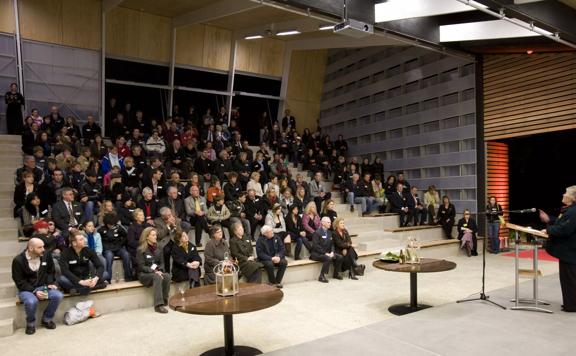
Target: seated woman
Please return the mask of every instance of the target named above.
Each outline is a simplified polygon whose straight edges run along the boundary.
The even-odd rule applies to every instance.
[[[231,256],[237,261],[240,271],[249,283],[261,283],[261,269],[264,265],[261,263],[256,261],[254,254],[254,249],[252,245],[250,236],[244,233],[244,229],[241,222],[237,221],[231,224],[230,249]]]
[[[462,247],[465,248],[468,256],[478,256],[477,249],[477,238],[476,234],[478,230],[477,222],[471,216],[470,209],[465,209],[463,214],[463,218],[460,219],[457,224],[458,240],[462,241]],[[468,240],[471,244],[467,244]]]
[[[20,217],[21,219],[22,232],[25,237],[31,237],[34,232],[34,228],[33,226],[36,221],[43,219],[51,219],[51,210],[49,206],[44,206],[41,202],[39,197],[36,193],[32,193],[27,195]]]
[[[343,256],[342,271],[349,270],[349,278],[355,280],[357,279],[356,275],[363,275],[366,266],[357,264],[358,255],[352,245],[352,241],[349,233],[345,227],[344,220],[343,218],[337,218],[333,224],[333,232],[332,237],[335,248],[335,253]]]
[[[116,214],[116,209],[112,201],[108,200],[104,200],[99,211],[97,221],[97,226],[101,226],[105,225],[103,220],[105,215],[110,214]]]
[[[265,225],[272,227],[274,234],[278,235],[284,242],[286,256],[291,258],[291,239],[288,235],[286,230],[286,226],[284,218],[282,214],[282,209],[280,204],[276,203],[272,207],[268,212],[265,219]]]
[[[437,219],[438,223],[442,226],[446,239],[452,239],[452,231],[454,223],[455,217],[455,207],[450,201],[449,197],[445,195],[442,199],[443,201],[442,205],[438,208]]]
[[[180,230],[175,233],[174,240],[175,245],[171,252],[173,261],[172,268],[172,281],[179,283],[187,283],[190,288],[193,288],[200,285],[200,280],[202,260],[195,245],[189,241],[189,238],[186,232]]]
[[[326,216],[330,218],[331,222],[331,224],[333,224],[337,217],[337,213],[334,209],[335,205],[334,201],[331,199],[327,199],[329,200],[324,201],[322,211],[320,215],[321,218]]]
[[[13,196],[14,208],[14,216],[15,218],[20,216],[22,207],[25,205],[26,199],[29,195],[34,193],[38,193],[38,187],[35,181],[33,172],[25,171],[22,174],[22,178],[21,182],[15,188]]]
[[[138,279],[144,286],[148,287],[152,286],[154,291],[154,310],[159,313],[168,313],[168,309],[165,307],[168,303],[170,289],[171,275],[164,272],[164,261],[162,249],[158,248],[157,241],[157,230],[152,227],[146,227],[143,231],[140,237],[137,256],[138,272]]]
[[[286,230],[292,242],[295,242],[296,244],[294,256],[295,260],[300,260],[300,256],[302,247],[303,239],[306,239],[306,231],[303,226],[301,216],[300,218],[298,205],[294,204],[288,207],[288,213],[285,220],[286,224]]]
[[[139,245],[139,240],[142,232],[145,227],[145,218],[143,210],[139,208],[134,210],[133,217],[133,221],[128,228],[127,233],[126,248],[131,258],[133,270],[137,270],[136,259],[137,253],[137,249]]]
[[[312,246],[311,242],[312,240],[312,235],[319,229],[321,224],[320,222],[320,218],[317,212],[316,205],[314,201],[310,201],[306,206],[303,213],[302,218],[302,223],[304,228],[306,232],[306,238],[303,242],[307,249],[310,251]]]
[[[260,173],[256,172],[252,172],[250,176],[250,180],[247,184],[247,186],[246,190],[254,189],[256,193],[256,196],[261,197],[265,196],[264,195],[260,181],[261,176]]]
[[[204,280],[205,284],[215,284],[215,275],[213,269],[218,263],[228,257],[230,252],[228,242],[223,237],[223,231],[220,225],[213,225],[209,231],[210,239],[206,245],[204,253],[204,271],[205,269]]]

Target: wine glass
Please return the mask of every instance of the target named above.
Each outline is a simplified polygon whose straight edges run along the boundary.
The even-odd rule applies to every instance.
[[[185,301],[184,294],[186,290],[186,288],[185,283],[180,283],[178,286],[178,290],[180,294],[181,298],[181,302],[183,302]]]

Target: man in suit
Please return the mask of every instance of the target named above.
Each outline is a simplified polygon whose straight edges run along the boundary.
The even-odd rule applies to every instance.
[[[199,188],[196,186],[192,185],[189,191],[190,195],[184,201],[185,210],[190,222],[191,226],[194,226],[195,232],[195,244],[198,248],[202,246],[201,241],[202,235],[202,231],[208,232],[209,226],[208,222],[206,218],[207,208],[206,199],[200,195]]]
[[[36,310],[40,300],[48,300],[48,304],[42,316],[41,325],[49,329],[55,329],[56,325],[52,320],[57,309],[63,297],[62,293],[58,289],[55,282],[55,268],[52,255],[44,250],[44,244],[42,240],[37,238],[31,238],[28,242],[26,250],[21,253],[14,258],[12,264],[12,278],[16,285],[18,290],[18,297],[23,304],[26,314],[26,334],[30,335],[35,333]]]
[[[329,283],[325,276],[328,272],[332,261],[334,265],[334,272],[333,277],[340,280],[344,279],[340,275],[343,260],[343,256],[335,253],[332,240],[331,221],[329,217],[323,217],[321,221],[321,226],[312,236],[312,249],[310,257],[311,260],[322,262],[322,269],[318,280],[323,283]]]
[[[168,207],[176,217],[181,219],[183,225],[186,225],[187,216],[184,201],[178,194],[178,188],[175,186],[168,186],[166,192],[167,190],[167,195],[158,202],[158,208]],[[189,230],[191,226],[186,226],[183,228]]]
[[[285,115],[282,119],[282,131],[286,131],[289,125],[292,130],[296,130],[296,122],[295,117],[291,115],[291,113],[290,109],[286,109],[285,111]]]
[[[409,211],[408,203],[405,195],[403,191],[404,188],[402,183],[396,183],[396,191],[390,195],[391,212],[400,214],[400,227],[407,226],[408,222],[407,215]]]
[[[71,229],[76,228],[79,224],[83,222],[83,212],[80,204],[74,201],[74,193],[72,188],[67,187],[62,189],[62,199],[54,204],[52,207],[52,217],[56,226],[62,233],[63,237],[68,237]]]
[[[407,202],[409,210],[410,217],[407,221],[413,220],[414,226],[420,225],[424,225],[426,220],[427,212],[421,200],[418,196],[418,188],[415,186],[411,186],[410,193],[407,197]]]
[[[283,276],[287,267],[287,262],[285,256],[284,242],[280,237],[273,232],[273,228],[265,224],[261,229],[261,235],[258,239],[256,245],[256,249],[258,261],[262,263],[267,272],[269,284],[275,285],[278,289],[283,287],[282,282]],[[274,269],[278,269],[275,275],[274,273]]]
[[[159,212],[161,217],[155,219],[154,224],[157,230],[158,248],[163,250],[165,267],[165,272],[168,274],[171,266],[170,261],[172,250],[174,243],[173,241],[176,231],[181,230],[190,231],[182,226],[182,222],[178,217],[174,216],[171,209],[167,207],[162,207]]]
[[[324,187],[322,184],[322,173],[318,170],[314,175],[314,179],[310,182],[309,187],[310,196],[314,201],[316,205],[318,213],[321,211],[321,206],[323,201],[331,199],[331,192],[325,192]]]
[[[142,183],[143,187],[148,187],[152,190],[153,194],[157,199],[161,199],[165,197],[166,193],[167,184],[163,176],[163,171],[159,168],[152,169],[150,178],[146,177],[144,178]]]

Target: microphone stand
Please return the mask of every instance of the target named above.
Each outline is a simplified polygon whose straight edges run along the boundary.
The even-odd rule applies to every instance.
[[[485,285],[486,267],[487,237],[485,237],[483,242],[482,255],[482,288],[480,293],[478,297],[471,298],[458,300],[455,302],[459,303],[482,300],[505,310],[508,309],[507,308],[489,299],[490,298],[485,292]],[[501,212],[516,213],[529,213],[536,212],[536,209],[524,209],[520,210],[513,210],[503,211]],[[488,212],[481,212],[477,214],[488,214]]]

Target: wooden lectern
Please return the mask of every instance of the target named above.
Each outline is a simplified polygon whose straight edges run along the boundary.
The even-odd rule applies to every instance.
[[[515,243],[515,298],[512,300],[516,305],[510,309],[515,310],[521,310],[536,311],[548,313],[553,313],[549,310],[541,307],[538,305],[549,305],[549,303],[539,300],[538,295],[538,281],[540,273],[538,266],[538,255],[539,243],[538,238],[543,239],[547,239],[548,235],[538,230],[527,227],[520,226],[515,224],[507,223],[506,227],[514,231]],[[532,242],[533,254],[533,267],[531,270],[519,269],[520,249],[520,245],[521,241],[520,236],[520,232],[523,232],[534,237]],[[525,277],[529,277],[533,279],[533,299],[521,299],[519,295],[519,285],[521,276]],[[519,304],[534,304],[529,306]]]

